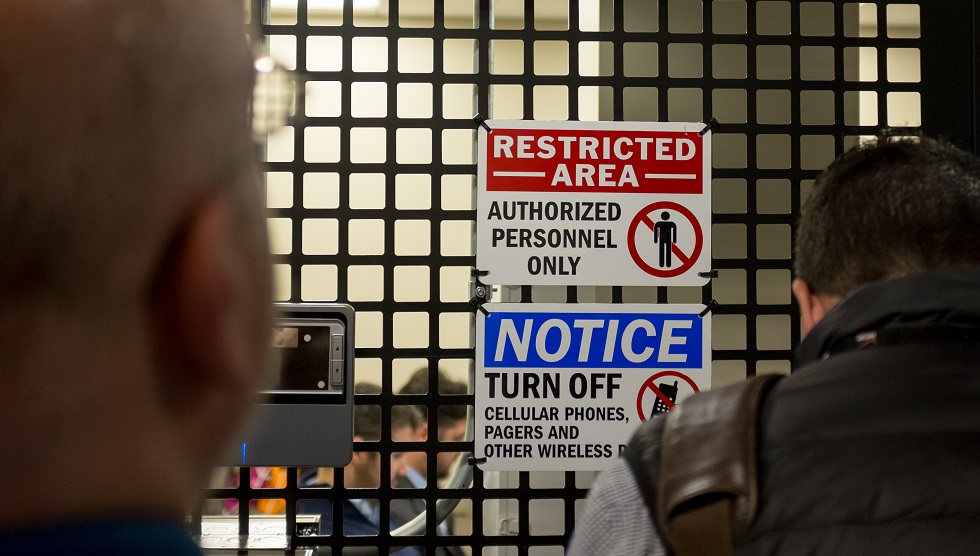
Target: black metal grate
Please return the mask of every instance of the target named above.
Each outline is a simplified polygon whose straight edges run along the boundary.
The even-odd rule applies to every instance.
[[[713,324],[714,387],[761,373],[788,372],[800,332],[798,312],[790,293],[793,226],[814,176],[844,148],[886,126],[925,127],[972,147],[973,20],[970,3],[797,1],[689,0],[386,0],[377,11],[344,1],[342,11],[322,12],[314,0],[293,0],[293,10],[271,0],[250,0],[251,11],[273,56],[297,68],[308,88],[297,109],[306,120],[270,139],[267,165],[273,246],[281,301],[344,301],[357,309],[356,373],[382,384],[382,394],[357,396],[356,403],[381,406],[386,423],[393,403],[423,404],[429,408],[430,431],[436,429],[435,409],[444,404],[473,404],[473,396],[441,396],[434,384],[438,368],[458,377],[472,374],[473,353],[468,281],[474,260],[475,112],[492,118],[695,121],[720,120],[713,147],[713,264],[719,275],[706,287],[504,287],[507,301],[542,302],[681,303],[719,301]],[[593,477],[592,472],[485,474],[476,469],[472,488],[448,490],[431,486],[420,493],[381,488],[366,495],[339,486],[315,493],[296,487],[296,470],[289,470],[286,488],[262,491],[248,487],[248,470],[242,469],[238,488],[209,490],[212,499],[236,499],[242,508],[255,498],[284,499],[289,533],[295,532],[295,501],[318,496],[379,499],[384,524],[391,498],[424,497],[432,510],[437,499],[462,498],[455,537],[438,537],[431,519],[425,537],[298,537],[297,545],[379,548],[447,545],[471,547],[473,554],[562,555]],[[379,443],[360,443],[355,449],[380,452],[468,450],[472,444],[394,443],[387,434]],[[396,396],[397,386],[420,365],[430,369],[429,395]],[[967,49],[951,73],[938,70],[950,46]],[[963,101],[964,117],[943,99]],[[248,511],[238,512],[242,531],[247,530]],[[387,457],[382,458],[382,477],[388,473]]]

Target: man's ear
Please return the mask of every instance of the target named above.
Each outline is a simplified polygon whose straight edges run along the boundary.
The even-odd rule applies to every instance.
[[[157,337],[164,398],[175,409],[211,394],[206,403],[235,401],[240,404],[250,392],[263,361],[251,360],[264,353],[255,349],[256,325],[265,326],[264,318],[248,308],[251,303],[265,303],[262,291],[253,291],[254,278],[247,274],[265,271],[250,264],[236,218],[234,202],[228,194],[217,193],[200,200],[172,239],[167,255],[162,263],[151,293],[152,317]]]
[[[831,296],[816,294],[809,285],[801,279],[797,278],[792,281],[792,290],[798,302],[800,309],[803,330],[804,334],[808,334],[813,328],[839,300],[839,296]]]

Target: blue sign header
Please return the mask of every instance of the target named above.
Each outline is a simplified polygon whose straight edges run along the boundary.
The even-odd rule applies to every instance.
[[[539,368],[667,368],[678,369],[703,367],[703,321],[695,314],[644,313],[582,313],[498,312],[484,319],[484,367]]]

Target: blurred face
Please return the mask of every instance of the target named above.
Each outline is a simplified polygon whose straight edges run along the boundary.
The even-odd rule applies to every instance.
[[[426,472],[426,456],[425,452],[406,452],[403,457],[407,468],[412,468],[417,472],[424,475]],[[415,429],[412,433],[411,441],[418,442],[424,442],[428,436],[427,432],[429,427],[424,423]]]
[[[460,442],[465,439],[466,427],[466,419],[460,419],[448,427],[439,427],[438,436],[440,442]],[[454,463],[460,452],[441,452],[437,454],[437,471],[440,478],[445,478],[449,476],[452,471]]]
[[[408,463],[403,452],[392,452],[391,459],[390,486],[395,487],[401,478],[407,474]],[[409,442],[415,440],[414,430],[409,425],[392,430],[392,442]]]
[[[345,470],[344,483],[346,488],[377,488],[381,485],[380,476],[380,458],[378,453],[374,452],[355,452],[351,463]]]

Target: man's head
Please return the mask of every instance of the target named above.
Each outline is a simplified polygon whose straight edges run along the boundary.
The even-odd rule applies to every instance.
[[[253,146],[247,118],[254,72],[244,33],[240,1],[116,0],[45,2],[10,0],[0,21],[0,252],[0,460],[0,485],[9,501],[0,510],[0,527],[58,519],[139,513],[181,518],[233,433],[264,370],[269,344],[270,277]]]
[[[346,467],[344,483],[346,488],[379,488],[381,484],[381,462],[378,452],[354,452],[351,463]],[[379,441],[382,435],[381,406],[360,404],[355,406],[354,415],[354,441]],[[413,432],[422,422],[421,416],[415,406],[401,405],[392,405],[391,410],[391,442],[405,442],[412,441]],[[406,473],[405,458],[403,452],[394,452],[391,456],[389,483],[393,487]],[[360,383],[355,386],[355,394],[378,394],[382,392],[380,386],[370,383]]]
[[[930,270],[980,264],[980,161],[971,155],[946,143],[927,138],[885,138],[852,149],[839,158],[817,178],[810,200],[803,209],[797,232],[796,277],[793,288],[801,307],[805,331],[809,330],[840,298],[859,286],[874,281],[899,277]]]
[[[464,440],[467,428],[466,413],[466,405],[441,405],[437,412],[437,437],[440,442],[460,442]],[[429,392],[429,382],[428,368],[424,367],[417,370],[399,392],[401,394],[424,394]],[[466,395],[468,391],[467,385],[450,379],[444,372],[438,371],[438,393],[442,395]],[[437,471],[439,479],[448,477],[452,470],[452,466],[459,454],[458,451],[438,452],[437,459]],[[405,456],[409,466],[422,475],[426,475],[426,454],[422,452],[410,452]],[[422,425],[414,431],[414,441],[426,441],[428,436],[427,406],[418,406],[422,419]]]

